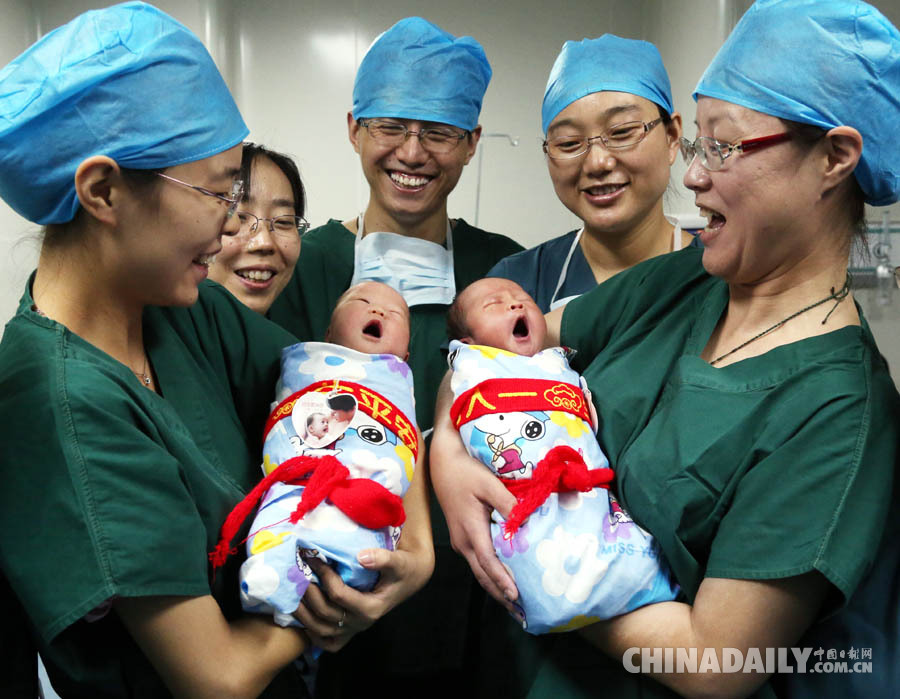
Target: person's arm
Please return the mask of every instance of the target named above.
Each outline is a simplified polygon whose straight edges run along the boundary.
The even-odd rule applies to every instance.
[[[482,463],[468,454],[457,430],[453,426],[449,416],[452,399],[449,371],[439,386],[435,415],[435,422],[429,460],[429,469],[433,486],[448,524],[453,549],[464,556],[477,580],[488,593],[509,610],[514,612],[511,602],[519,596],[512,578],[496,556],[490,533],[490,514],[495,508],[505,517],[516,504],[516,499]]]
[[[750,648],[758,649],[765,658],[765,648],[790,648],[815,619],[823,604],[830,585],[820,573],[813,572],[798,576],[774,580],[750,580],[704,578],[693,605],[676,602],[665,602],[646,606],[629,613],[582,629],[581,634],[612,657],[622,660],[626,651],[633,648],[694,648],[698,665],[706,649],[714,649],[721,668],[724,649],[737,649],[745,659]],[[688,697],[746,697],[764,683],[770,674],[737,672],[704,673],[698,672],[654,672],[650,675],[678,693]],[[641,654],[632,652],[627,659],[631,667],[641,664]]]
[[[319,579],[319,586],[309,585],[295,616],[306,628],[311,640],[316,646],[332,652],[340,649],[357,633],[365,629],[420,589],[429,579],[434,567],[434,554],[428,497],[428,475],[424,466],[425,456],[424,440],[419,433],[420,450],[413,479],[403,499],[406,520],[396,551],[379,548],[364,549],[356,556],[361,565],[380,574],[378,582],[371,592],[362,592],[346,585],[335,571],[320,561],[313,559],[308,561]]]
[[[175,697],[189,697],[193,699],[231,697],[256,697],[267,687],[278,671],[302,653],[308,644],[305,634],[298,629],[277,627],[270,619],[262,617],[244,617],[230,623],[224,618],[218,605],[212,596],[192,597],[152,596],[116,599],[113,609]]]

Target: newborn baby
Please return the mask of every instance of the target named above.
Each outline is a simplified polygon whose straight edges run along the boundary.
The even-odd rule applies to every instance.
[[[361,549],[377,547],[395,550],[404,517],[402,501],[420,458],[421,438],[415,423],[412,373],[407,364],[409,336],[409,311],[402,297],[386,284],[366,282],[350,288],[338,299],[324,343],[302,343],[284,348],[275,405],[264,430],[263,467],[266,477],[230,516],[223,528],[222,539],[211,557],[216,566],[231,552],[228,545],[253,507],[260,502],[246,542],[248,556],[240,571],[242,605],[248,612],[271,613],[280,625],[298,625],[292,614],[315,575],[306,561],[314,556],[334,567],[345,583],[363,591],[374,587],[378,574],[361,566],[355,557]]]
[[[676,589],[658,563],[658,549],[652,537],[633,522],[608,490],[613,474],[595,436],[597,420],[586,385],[569,366],[563,348],[543,349],[547,323],[533,299],[511,280],[487,277],[470,285],[457,296],[449,313],[451,385],[455,398],[450,415],[470,454],[487,465],[519,500],[506,522],[495,510],[491,527],[496,553],[516,581],[524,628],[534,634],[571,630],[621,614],[650,603],[675,599]]]

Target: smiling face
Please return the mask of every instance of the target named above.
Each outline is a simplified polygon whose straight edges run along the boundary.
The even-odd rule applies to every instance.
[[[136,301],[144,305],[187,306],[197,301],[199,283],[208,276],[209,261],[220,251],[222,236],[237,233],[238,217],[226,218],[227,203],[177,183],[160,178],[154,202],[145,197],[129,196],[123,210],[126,223],[116,266],[122,276],[122,294],[134,294]],[[208,158],[165,169],[165,175],[225,196],[230,196],[233,182],[240,170],[241,145]]]
[[[260,220],[256,232],[244,240],[243,236],[223,239],[223,249],[210,269],[210,277],[227,288],[237,298],[248,307],[260,313],[265,314],[291,278],[300,252],[301,242],[299,234],[284,236],[271,232],[269,222]],[[264,155],[257,155],[252,162],[250,188],[239,208],[261,219],[296,214],[293,191],[286,175],[272,160]]]
[[[583,221],[587,231],[601,235],[632,232],[654,216],[662,215],[662,197],[668,184],[670,167],[676,157],[681,134],[680,119],[676,114],[668,126],[663,123],[656,126],[636,145],[608,151],[598,139],[587,153],[570,159],[547,159],[548,170],[558,197],[565,206]],[[609,132],[610,127],[629,121],[650,122],[660,117],[658,107],[648,100],[630,93],[612,92],[600,92],[590,94],[570,104],[555,117],[548,127],[547,140],[568,136],[588,138]]]
[[[545,318],[532,298],[516,283],[506,279],[496,278],[487,278],[474,282],[461,292],[456,302],[468,331],[468,336],[461,338],[463,342],[486,345],[503,349],[524,356],[531,356],[543,349],[547,331]]]
[[[424,148],[417,137],[411,135],[398,147],[386,146],[378,142],[348,113],[349,140],[360,157],[363,172],[370,186],[370,197],[367,213],[397,222],[399,228],[413,227],[434,216],[446,217],[446,200],[457,184],[464,167],[474,155],[481,130],[478,126],[470,136],[463,139],[448,153],[433,154]],[[456,127],[434,122],[403,119],[389,119],[388,121],[404,124],[410,130],[441,127],[459,131]]]
[[[709,221],[700,237],[704,246],[703,263],[708,272],[733,283],[756,283],[775,276],[799,264],[814,260],[823,253],[818,231],[807,231],[802,222],[817,220],[816,204],[819,200],[814,147],[805,146],[795,139],[744,154],[733,153],[720,171],[708,172],[695,157],[684,177],[684,184],[695,193],[695,202]],[[715,99],[700,96],[697,107],[698,135],[729,143],[786,132],[786,124],[778,118]]]
[[[363,282],[352,287],[339,299],[331,318],[331,322],[326,333],[326,341],[369,354],[392,354],[404,360],[408,357],[408,348],[410,337],[410,324],[408,307],[400,294],[387,285],[379,282]]]

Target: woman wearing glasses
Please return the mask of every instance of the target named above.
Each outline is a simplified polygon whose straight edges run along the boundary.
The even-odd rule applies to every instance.
[[[500,261],[488,274],[513,279],[528,292],[545,312],[560,306],[637,262],[690,245],[693,237],[663,215],[663,199],[681,135],[681,117],[673,108],[669,79],[657,48],[650,43],[607,34],[599,38],[566,42],[551,71],[542,105],[542,124],[545,135],[544,145],[550,177],[560,201],[583,222],[582,228]]]
[[[150,5],[128,3],[82,15],[46,36],[0,71],[0,194],[19,214],[46,227],[38,266],[0,343],[0,474],[0,568],[29,621],[27,633],[43,657],[53,685],[61,696],[305,696],[305,685],[291,662],[311,643],[338,643],[241,613],[235,562],[212,577],[207,558],[227,514],[257,482],[259,440],[279,370],[280,349],[296,339],[238,302],[221,287],[204,281],[224,238],[239,233],[241,143],[249,132],[207,50],[185,27]],[[340,628],[344,611],[318,594],[307,600],[310,612]],[[424,496],[418,506],[406,503],[407,524],[428,521]]]
[[[297,166],[290,157],[253,143],[244,143],[240,175],[246,190],[237,212],[241,230],[234,236],[223,238],[222,248],[209,268],[210,278],[226,287],[239,300],[253,310],[264,315],[291,279],[301,248],[301,237],[309,227],[304,217],[305,207],[305,193]]]
[[[825,696],[888,696],[896,692],[896,662],[886,656],[895,639],[897,497],[891,493],[900,436],[900,398],[867,326],[849,291],[848,253],[867,203],[884,206],[900,199],[900,145],[891,126],[900,116],[900,32],[866,3],[799,0],[760,0],[747,12],[703,76],[697,88],[697,140],[683,144],[691,164],[684,179],[709,221],[700,236],[705,248],[656,257],[618,275],[548,317],[559,342],[578,351],[571,365],[585,375],[602,422],[597,436],[616,472],[619,497],[636,521],[656,537],[683,591],[683,600],[654,605],[587,627],[580,637],[569,633],[547,638],[542,649],[505,655],[502,676],[522,676],[520,696],[589,696],[599,688],[617,696],[777,696],[786,680],[801,686],[819,658],[783,662],[784,673],[766,681],[779,667],[773,654],[820,646],[850,660],[858,647],[882,651],[883,665],[825,677]],[[483,511],[476,553],[490,588],[502,602],[515,597],[514,584],[495,560]],[[515,501],[471,463],[455,460],[456,480],[505,513]],[[676,652],[714,659],[713,672],[680,671],[663,659]],[[440,408],[431,454],[456,449],[444,406]],[[737,651],[739,671],[722,671]],[[585,638],[606,654],[588,648]]]

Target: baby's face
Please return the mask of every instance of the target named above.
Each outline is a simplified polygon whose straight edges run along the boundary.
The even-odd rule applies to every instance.
[[[462,292],[459,301],[465,323],[469,330],[469,335],[463,341],[500,348],[520,355],[531,356],[544,348],[547,330],[544,316],[532,298],[516,283],[506,279],[496,278],[485,278],[472,284]]]
[[[314,416],[307,429],[310,434],[315,437],[320,438],[324,437],[328,431],[328,423],[326,415],[317,415]]]
[[[333,312],[326,340],[368,354],[392,354],[404,360],[407,358],[410,335],[409,320],[409,310],[402,296],[388,285],[378,282],[364,282],[353,287],[344,294]]]

